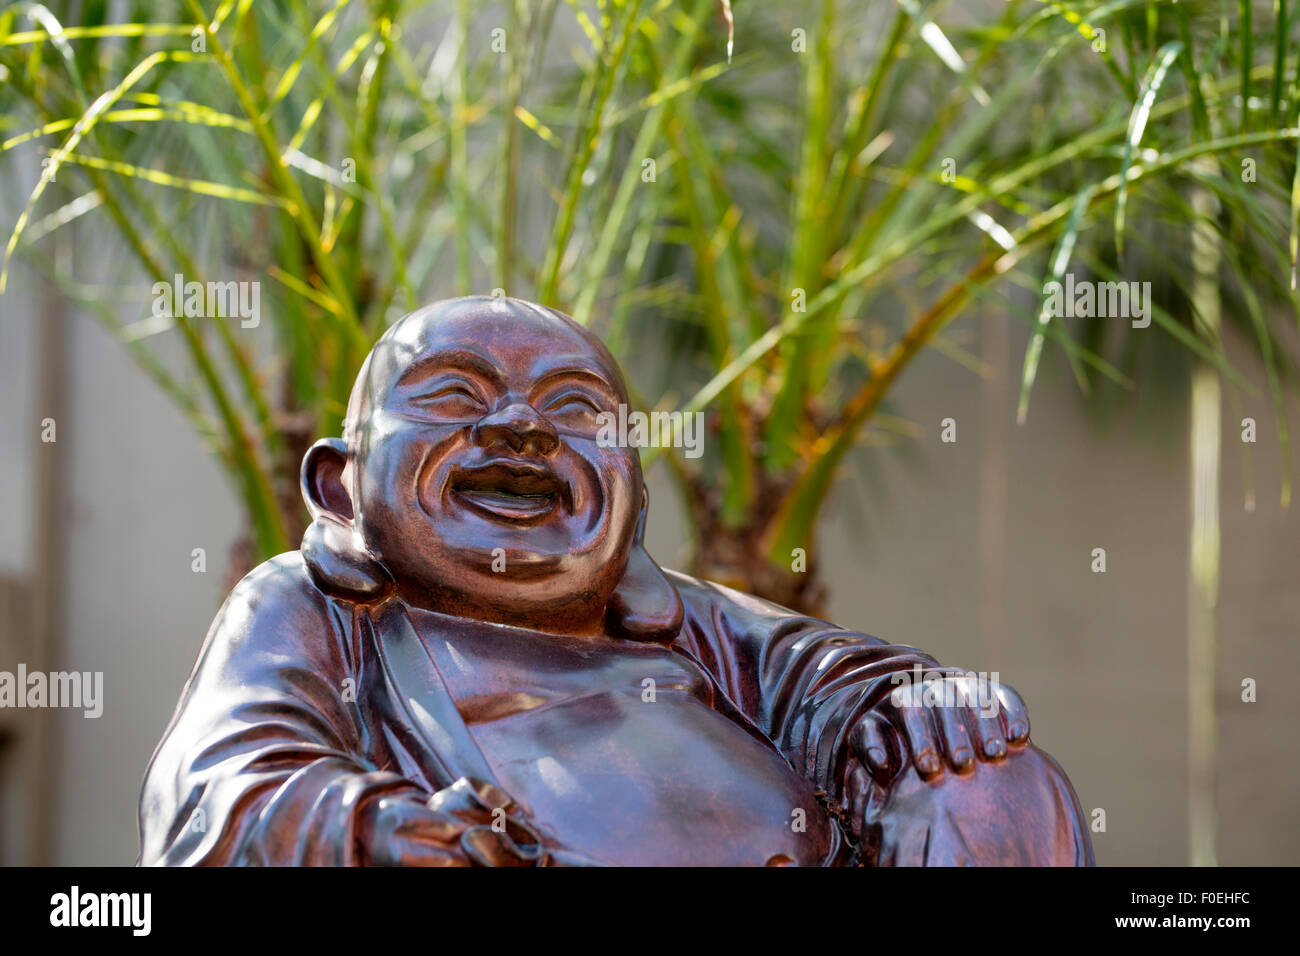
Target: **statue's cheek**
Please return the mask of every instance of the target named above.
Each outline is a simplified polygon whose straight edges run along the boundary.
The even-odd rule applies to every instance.
[[[590,459],[605,489],[608,497],[613,498],[621,491],[638,498],[641,479],[638,454],[635,449],[613,447],[595,449],[596,454]]]
[[[374,485],[390,489],[414,490],[416,481],[423,481],[441,469],[449,456],[466,444],[469,426],[419,425],[407,422],[401,427],[389,427],[379,440],[372,440],[361,457],[361,469],[363,473],[373,477]]]

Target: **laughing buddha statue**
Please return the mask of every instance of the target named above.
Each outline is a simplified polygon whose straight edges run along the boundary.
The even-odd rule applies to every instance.
[[[1030,742],[1027,711],[1015,692],[999,683],[972,689],[970,677],[908,646],[889,644],[712,583],[660,568],[642,545],[648,503],[637,449],[596,440],[601,420],[629,401],[619,366],[593,334],[555,310],[509,298],[470,297],[436,303],[402,318],[377,342],[355,381],[342,437],[319,440],[303,459],[300,487],[313,520],[299,550],[271,559],[244,577],[218,612],[168,728],[147,770],[140,807],[141,864],[169,865],[1088,865],[1093,856],[1078,801],[1060,766]]]

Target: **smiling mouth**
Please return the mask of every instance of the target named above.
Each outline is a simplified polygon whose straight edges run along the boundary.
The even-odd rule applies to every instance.
[[[473,510],[490,518],[518,523],[535,522],[547,516],[568,500],[568,485],[549,469],[528,463],[499,461],[475,468],[457,468],[451,473],[449,485],[451,495]]]

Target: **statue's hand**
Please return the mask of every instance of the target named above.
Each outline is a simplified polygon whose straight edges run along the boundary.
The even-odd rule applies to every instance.
[[[371,800],[363,807],[358,836],[363,864],[379,866],[529,866],[541,864],[544,854],[533,830],[524,822],[514,801],[495,785],[463,778],[424,801],[401,795],[384,795]]]
[[[849,739],[852,755],[877,783],[886,787],[910,759],[924,780],[942,774],[946,765],[959,773],[974,769],[976,760],[999,761],[1007,755],[1009,745],[1021,746],[1028,743],[1030,727],[1027,710],[1019,695],[1006,685],[961,674],[939,674],[921,684],[906,684],[895,687],[888,697],[866,714],[852,730]]]

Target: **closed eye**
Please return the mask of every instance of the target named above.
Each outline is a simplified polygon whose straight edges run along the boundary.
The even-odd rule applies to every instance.
[[[421,392],[410,399],[411,406],[421,418],[431,417],[437,420],[462,421],[478,417],[483,414],[487,406],[477,389],[470,383],[458,378],[443,378],[426,386]]]
[[[579,392],[569,392],[556,397],[545,405],[544,412],[556,412],[576,406],[583,407],[593,412],[598,413],[602,411],[601,406],[593,399],[587,395]]]
[[[457,383],[449,383],[438,389],[418,397],[415,401],[422,402],[428,402],[454,396],[468,398],[482,405],[482,400],[474,390],[465,384]]]

